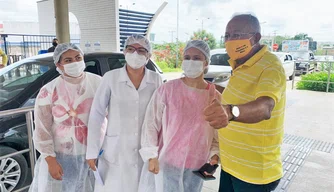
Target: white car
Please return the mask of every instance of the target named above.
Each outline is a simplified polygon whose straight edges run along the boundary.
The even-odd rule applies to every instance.
[[[226,49],[214,49],[216,50],[211,50],[210,55],[211,55],[209,68],[207,73],[204,75],[204,79],[208,81],[213,82],[216,86],[219,91],[219,87],[224,88],[226,87],[229,81],[229,79],[231,75],[232,68],[229,64],[228,61],[229,57],[226,52]]]
[[[294,60],[291,54],[283,52],[271,52],[274,54],[280,59],[284,68],[286,76],[289,80],[292,80],[294,71]]]

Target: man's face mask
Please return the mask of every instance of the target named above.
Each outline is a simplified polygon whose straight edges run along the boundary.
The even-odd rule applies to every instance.
[[[59,44],[55,41],[52,43],[54,47],[55,47]]]
[[[252,37],[248,39],[230,40],[226,42],[225,41],[226,51],[227,53],[232,60],[234,60],[234,61],[244,57],[249,54],[253,47],[250,40],[255,36],[252,36]]]

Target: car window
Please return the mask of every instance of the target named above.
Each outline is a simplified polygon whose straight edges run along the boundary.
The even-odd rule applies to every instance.
[[[87,60],[86,62],[85,60],[86,66],[86,67],[85,71],[88,72],[98,75],[100,75],[101,74],[99,68],[99,62],[96,60]]]
[[[215,65],[226,66],[230,66],[228,62],[229,58],[228,54],[224,53],[225,54],[215,54],[211,56],[211,60],[210,65]]]
[[[122,58],[123,57],[119,57],[117,58],[110,58],[108,59],[108,63],[110,70],[119,69],[117,68],[122,68],[124,66],[126,62],[124,57]]]
[[[123,55],[119,55],[118,57],[109,58],[108,61],[108,63],[110,70],[119,69],[117,68],[122,68],[126,63],[125,59]],[[157,70],[154,65],[153,61],[149,60],[146,66],[148,69],[156,72]]]
[[[291,54],[293,55],[293,57],[297,60],[309,60],[309,54],[304,52],[295,52]]]
[[[54,65],[52,61],[31,61],[29,62],[23,63],[20,65],[16,67],[5,73],[1,74],[0,79],[0,103],[1,105],[6,102],[13,99],[14,97],[18,95],[40,77],[52,68]]]
[[[293,60],[291,55],[286,55],[288,56],[288,60],[291,61]]]

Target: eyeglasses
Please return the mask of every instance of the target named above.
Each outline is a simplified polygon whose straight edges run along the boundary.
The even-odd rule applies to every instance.
[[[235,33],[231,35],[229,34],[225,34],[224,39],[225,41],[232,40],[238,40],[243,38],[248,35],[253,35],[256,33]]]
[[[148,52],[145,48],[141,47],[140,48],[136,48],[132,46],[131,47],[130,45],[126,47],[126,52],[133,53],[136,51],[139,55],[146,55]]]

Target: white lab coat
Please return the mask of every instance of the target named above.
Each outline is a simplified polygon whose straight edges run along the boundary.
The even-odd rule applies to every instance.
[[[129,78],[125,67],[111,71],[105,74],[99,87],[96,93],[90,115],[88,127],[88,142],[86,159],[97,159],[100,149],[100,138],[99,131],[106,113],[108,107],[108,124],[102,148],[104,151],[98,161],[98,170],[104,182],[104,187],[96,182],[95,187],[95,192],[137,192],[138,188],[141,171],[143,166],[143,162],[140,156],[139,152],[141,140],[141,129],[147,106],[154,92],[162,83],[160,75],[145,68],[145,75],[138,90],[134,86]]]

